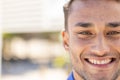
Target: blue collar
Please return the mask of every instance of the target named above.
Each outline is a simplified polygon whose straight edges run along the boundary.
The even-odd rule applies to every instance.
[[[74,80],[73,72],[71,72],[67,80]]]

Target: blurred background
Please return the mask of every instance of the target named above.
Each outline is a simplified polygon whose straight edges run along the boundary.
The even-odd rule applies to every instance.
[[[64,3],[68,0],[2,0],[2,27],[2,76],[1,74],[2,80],[66,80],[68,76],[71,69],[68,53],[64,50],[62,42],[61,32],[64,28],[64,22],[63,7]]]

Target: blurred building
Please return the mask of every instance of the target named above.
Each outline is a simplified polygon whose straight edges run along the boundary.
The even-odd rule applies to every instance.
[[[33,53],[37,55],[39,53],[45,50],[46,52],[44,52],[44,54],[48,51],[50,52],[49,54],[46,54],[46,56],[49,55],[51,56],[52,55],[50,53],[53,53],[51,48],[53,49],[53,51],[57,51],[59,53],[61,51],[58,51],[52,47],[59,45],[60,39],[60,32],[63,28],[64,27],[63,10],[63,5],[65,2],[65,0],[51,0],[53,1],[47,0],[22,0],[24,1],[18,0],[3,0],[3,24],[2,22],[3,30],[2,28],[3,38],[3,58],[7,59],[9,60],[8,56],[11,56],[11,58],[13,53],[15,55],[12,57],[16,58],[15,53],[19,53],[18,54],[20,58],[25,58],[26,55],[27,54]],[[54,38],[52,40],[54,39],[54,41],[56,40],[56,42],[52,42],[53,43],[51,46],[50,38]],[[41,51],[37,48],[41,48],[42,49]],[[32,54],[28,56],[34,56]],[[61,45],[57,48],[59,49]],[[48,48],[46,47],[50,47],[50,48]],[[57,42],[59,43],[55,43]],[[44,49],[48,49],[46,50]],[[26,54],[24,54],[25,52]],[[43,54],[42,56],[44,56]],[[27,49],[28,48],[30,49]],[[25,55],[22,55],[23,54]]]
[[[51,0],[53,1],[49,0],[3,0],[3,32],[18,32],[16,33],[21,32],[36,32],[53,31],[59,31],[63,28],[64,24],[63,13],[63,5],[65,1],[66,0]]]
[[[3,42],[2,47],[2,75],[3,79],[1,80],[17,80],[21,79],[21,76],[25,80],[29,79],[30,80],[48,80],[51,78],[54,80],[57,78],[64,80],[67,76],[67,72],[69,68],[65,66],[69,65],[69,59],[63,47],[63,45],[61,41],[61,34],[60,36],[61,31],[64,27],[64,25],[63,4],[68,0],[3,0],[2,3],[3,8],[2,31],[2,38]],[[54,78],[55,76],[56,73],[56,78]]]

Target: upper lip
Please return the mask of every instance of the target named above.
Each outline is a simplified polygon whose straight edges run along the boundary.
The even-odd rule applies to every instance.
[[[83,58],[85,59],[91,59],[100,60],[111,59],[115,59],[117,58],[113,56],[101,57],[93,57],[95,56],[91,57],[93,56],[88,57],[90,56]]]

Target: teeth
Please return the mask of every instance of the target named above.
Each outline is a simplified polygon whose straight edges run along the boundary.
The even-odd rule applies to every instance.
[[[89,62],[93,64],[106,64],[110,63],[112,59],[99,60],[92,59],[88,59]]]

